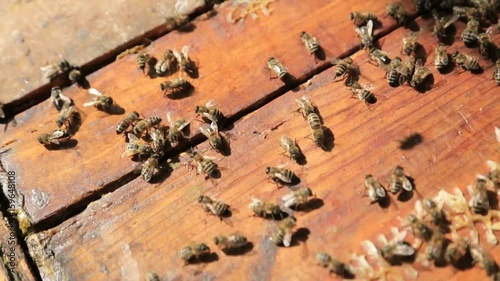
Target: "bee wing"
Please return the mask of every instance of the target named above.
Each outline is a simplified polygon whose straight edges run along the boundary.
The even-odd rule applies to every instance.
[[[140,153],[140,151],[136,149],[128,149],[130,150],[126,150],[121,156],[121,158],[130,157]]]
[[[184,122],[178,127],[179,131],[182,131],[185,127],[189,125],[191,121],[184,120]]]
[[[451,18],[445,23],[444,27],[445,29],[449,27],[452,24],[459,19],[459,16],[457,15],[453,15],[452,18]]]
[[[398,243],[395,247],[393,252],[395,255],[402,256],[411,256],[415,254],[415,249],[411,247],[411,246],[404,243]]]
[[[295,205],[296,203],[296,198],[294,193],[292,192],[289,193],[284,195],[281,199],[283,205],[288,208]]]
[[[275,173],[274,176],[283,182],[287,183],[291,183],[291,181],[285,177],[280,173]]]
[[[185,58],[187,59],[188,58],[189,48],[187,45],[184,45],[181,50],[181,52],[184,57]]]
[[[403,176],[402,179],[402,185],[403,189],[407,190],[408,191],[412,191],[413,189],[413,187],[409,179],[405,176]]]
[[[96,89],[95,88],[91,88],[87,91],[92,95],[98,96],[102,96],[102,93]]]
[[[61,130],[56,130],[52,132],[49,139],[53,139],[62,138],[60,137],[64,136],[65,132]]]
[[[139,140],[137,136],[131,133],[128,133],[127,136],[129,140],[129,143],[135,143]]]
[[[200,126],[198,130],[206,137],[209,138],[211,134],[210,127],[209,129],[208,125],[203,125],[201,126]]]
[[[177,61],[180,62],[183,60],[183,56],[182,53],[179,52],[175,50],[173,50],[173,54]]]
[[[233,221],[229,218],[225,217],[221,217],[221,220],[225,223],[231,227],[235,226],[234,225]]]
[[[87,102],[83,104],[84,107],[88,107],[93,106],[99,102],[96,100],[92,100],[94,101]]]
[[[386,196],[386,192],[384,188],[383,187],[379,185],[379,187],[378,185],[375,189],[375,193],[378,194],[376,195],[382,198],[384,198]]]
[[[215,107],[216,105],[216,103],[214,99],[212,99],[208,101],[207,102],[205,105],[205,106],[210,108],[211,107]]]
[[[219,132],[217,122],[213,122],[210,124],[210,129],[211,127],[212,131],[217,133]]]
[[[212,115],[208,113],[203,113],[204,116],[212,122],[217,122],[218,120]]]
[[[287,230],[285,233],[283,240],[283,244],[285,247],[289,247],[291,244],[293,234],[291,230]]]
[[[370,20],[367,22],[366,29],[367,34],[371,36],[371,35],[373,31],[373,22],[374,21]]]

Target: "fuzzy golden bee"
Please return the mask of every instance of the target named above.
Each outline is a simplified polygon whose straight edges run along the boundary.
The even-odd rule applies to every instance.
[[[151,128],[160,124],[162,120],[160,117],[156,116],[152,116],[139,121],[135,124],[133,128],[133,132],[135,135],[139,135],[143,133],[145,131]]]
[[[221,250],[226,251],[240,248],[245,247],[248,243],[247,238],[241,234],[239,233],[234,233],[227,236],[219,235],[221,236],[216,236],[214,239],[214,244],[218,246]]]
[[[306,118],[311,114],[316,113],[316,108],[313,104],[309,97],[308,97],[304,95],[300,99],[296,99],[296,103],[298,104],[299,108],[298,110],[302,112],[304,118]]]
[[[131,126],[133,127],[136,122],[139,118],[139,114],[136,112],[134,111],[130,113],[123,119],[121,120],[120,121],[117,125],[116,130],[116,134],[120,134],[126,131]]]
[[[289,193],[285,195],[281,198],[283,206],[290,209],[295,209],[302,205],[306,205],[309,199],[309,197],[313,196],[313,194],[310,188],[300,188],[296,190]]]
[[[289,157],[295,161],[296,162],[300,162],[303,158],[304,157],[302,153],[295,140],[292,140],[290,137],[286,136],[282,136],[280,139],[280,146],[285,150]]]
[[[468,255],[470,250],[468,241],[462,238],[458,238],[458,239],[449,244],[446,250],[444,255],[445,259],[448,263],[456,266],[460,264],[461,260],[467,256],[465,255]]]
[[[159,165],[159,155],[157,154],[153,154],[142,164],[141,175],[141,176],[146,182],[150,182],[155,172]]]
[[[390,177],[390,179],[389,190],[394,194],[398,193],[403,189],[410,192],[414,189],[410,181],[406,176],[402,167],[398,166],[397,165],[395,169],[393,172]]]
[[[379,202],[385,199],[386,197],[386,191],[382,185],[370,174],[369,174],[365,176],[364,184],[365,186],[365,191],[367,195],[371,201],[371,203]]]
[[[47,133],[41,134],[38,138],[38,140],[41,144],[46,145],[59,145],[68,140],[71,138],[71,134],[66,130],[61,129],[57,129]]]
[[[169,74],[174,72],[177,65],[177,61],[172,50],[168,49],[167,49],[161,59],[159,59],[155,65],[155,69],[156,73],[161,75],[165,73]]]
[[[169,128],[167,136],[168,141],[173,145],[176,145],[182,138],[186,138],[189,137],[185,135],[183,131],[190,123],[191,122],[183,119],[173,120],[173,119],[170,112],[168,112],[167,115],[167,120],[169,123]]]
[[[448,244],[448,241],[446,237],[440,232],[434,232],[434,233],[430,241],[429,240],[425,251],[425,258],[429,260],[433,260],[437,262],[438,263],[442,263],[440,262],[444,261],[444,256],[446,248]]]
[[[368,21],[378,22],[378,20],[377,16],[369,12],[351,12],[349,15],[349,20],[351,20],[355,25],[359,27],[364,26],[368,23]]]
[[[436,46],[434,60],[434,65],[436,69],[441,71],[447,67],[449,63],[449,59],[448,54],[446,51],[447,47],[442,43],[440,43]]]
[[[195,107],[195,113],[200,114],[201,114],[204,119],[209,121],[210,122],[214,122],[221,126],[224,121],[225,118],[223,114],[216,106],[215,100],[210,100],[204,105],[199,105]]]
[[[310,54],[314,54],[318,52],[320,50],[320,46],[318,41],[315,37],[308,33],[304,31],[303,30],[300,34],[301,41],[309,52]]]
[[[63,124],[66,128],[70,128],[78,122],[79,118],[79,113],[74,105],[71,105],[67,107],[63,107],[59,113],[58,117],[56,121],[56,122],[59,128],[63,126]]]
[[[486,178],[482,176],[478,176],[475,182],[472,186],[468,186],[468,189],[471,195],[470,205],[476,214],[480,214],[484,215],[488,213],[490,209],[490,203],[488,198],[487,183]]]
[[[286,184],[290,184],[296,181],[297,177],[294,172],[281,166],[277,166],[279,167],[266,167],[265,172],[273,181],[277,182],[281,182]]]
[[[150,61],[151,59],[151,56],[148,54],[144,52],[141,52],[137,57],[137,65],[143,72],[144,74],[146,66]]]
[[[83,106],[86,107],[93,106],[102,111],[109,111],[112,106],[113,106],[114,102],[112,98],[103,94],[97,90],[93,88],[90,88],[88,92],[93,96],[90,102],[86,102]]]
[[[250,210],[252,210],[256,216],[265,217],[270,217],[275,218],[278,216],[282,217],[283,213],[279,205],[274,203],[268,202],[255,198],[251,198],[252,202],[249,205]]]
[[[270,57],[267,61],[267,68],[271,70],[277,77],[278,78],[282,80],[286,79],[286,78],[289,74],[288,69],[279,61],[275,58],[274,57]]]
[[[150,136],[152,141],[152,147],[153,151],[161,156],[162,154],[163,156],[164,151],[168,144],[164,129],[163,127],[161,128],[152,128],[149,133]]]
[[[272,235],[270,239],[274,244],[278,245],[282,245],[288,248],[291,244],[293,236],[293,229],[295,228],[297,221],[295,217],[291,216],[284,219],[278,223],[277,228]]]
[[[461,69],[471,71],[476,71],[480,69],[480,67],[477,59],[471,56],[465,54],[458,51],[455,51],[451,56],[454,63]]]
[[[402,61],[401,64],[397,69],[397,70],[400,75],[400,79],[399,84],[402,85],[406,80],[406,82],[410,82],[414,74],[415,69],[416,59],[414,56],[408,56],[406,60]]]
[[[353,276],[353,271],[350,267],[350,266],[339,260],[338,259],[331,256],[328,253],[324,252],[320,252],[316,254],[315,258],[319,265],[340,276],[346,278],[352,276]]]
[[[129,143],[127,144],[125,152],[122,154],[121,158],[128,157],[132,157],[136,155],[143,156],[149,156],[152,152],[152,148],[149,144],[142,141],[135,135],[130,133],[128,133],[128,135]]]
[[[188,264],[190,260],[203,258],[203,256],[210,254],[210,248],[204,243],[199,243],[193,242],[186,246],[181,249],[178,253],[178,257],[184,260],[185,264]]]
[[[208,140],[211,147],[217,151],[220,152],[224,149],[224,140],[220,133],[219,132],[217,123],[213,122],[208,126],[209,125],[201,126],[199,130]]]
[[[160,89],[164,92],[164,96],[167,96],[167,92],[168,93],[173,97],[175,97],[175,95],[179,95],[184,93],[189,90],[192,86],[190,82],[182,77],[178,77],[171,80],[166,81],[160,84]]]

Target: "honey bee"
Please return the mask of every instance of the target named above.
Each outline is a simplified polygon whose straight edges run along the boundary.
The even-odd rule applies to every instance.
[[[166,17],[165,21],[167,22],[165,23],[168,29],[176,29],[182,26],[188,22],[189,20],[189,16],[175,13],[173,16]]]
[[[310,188],[300,188],[287,194],[282,197],[283,206],[287,208],[291,208],[295,209],[299,207],[300,205],[304,205],[308,203],[308,198],[313,195],[313,194]]]
[[[288,70],[284,65],[275,58],[274,57],[270,57],[267,61],[267,68],[271,70],[277,77],[278,78],[282,80],[285,80],[286,76],[288,76],[289,75]]]
[[[160,155],[162,155],[164,151],[167,144],[167,140],[163,129],[152,128],[150,131],[150,136],[152,140],[153,144],[152,148],[154,152]]]
[[[335,58],[331,60],[331,64],[335,66],[336,65],[335,75],[333,81],[334,79],[334,82],[337,77],[343,76],[342,80],[343,79],[348,78],[348,81],[355,80],[359,74],[359,67],[353,63],[353,62],[352,58],[348,57],[347,58],[341,59]]]
[[[391,4],[386,7],[386,14],[391,17],[399,24],[403,25],[403,26],[407,24],[410,19],[410,16],[408,12],[401,3],[397,2]]]
[[[414,73],[409,83],[411,87],[416,88],[420,86],[426,79],[428,77],[432,74],[431,73],[427,67],[423,66],[423,63],[421,59],[419,59],[416,61]]]
[[[203,115],[201,116],[205,119],[216,123],[220,126],[224,119],[225,118],[222,112],[218,109],[217,108],[214,100],[209,100],[205,105],[197,106],[195,108],[195,113]]]
[[[401,62],[401,64],[397,69],[398,73],[400,74],[399,78],[400,78],[399,84],[402,85],[406,81],[411,81],[411,79],[414,73],[416,60],[414,56],[409,56],[405,61]]]
[[[441,263],[443,261],[445,252],[446,249],[448,244],[448,240],[445,237],[441,232],[435,232],[432,237],[430,241],[429,240],[425,251],[426,253],[426,258],[430,260],[434,260],[438,263]]]
[[[465,19],[469,21],[472,19],[478,19],[482,16],[481,15],[478,9],[473,7],[457,6],[455,6],[451,9],[453,10],[453,14],[460,19]]]
[[[486,272],[487,276],[491,276],[499,272],[499,268],[498,265],[491,254],[482,249],[478,247],[473,247],[475,248],[470,248],[471,255],[476,263],[478,263]]]
[[[480,67],[477,59],[473,57],[459,52],[460,51],[455,51],[451,56],[454,63],[461,69],[471,71],[476,71],[480,69]]]
[[[53,145],[51,144],[59,145],[63,142],[70,139],[71,135],[67,130],[57,129],[49,133],[45,133],[40,135],[38,138],[38,140],[41,144],[46,145]]]
[[[82,86],[83,76],[80,69],[76,67],[74,67],[69,71],[68,76],[68,80],[69,78],[70,82],[76,84],[81,87]]]
[[[168,73],[168,74],[172,73],[175,69],[177,61],[172,50],[168,49],[167,49],[161,59],[159,59],[155,65],[155,70],[157,74],[159,74]]]
[[[313,104],[309,97],[308,97],[304,95],[304,96],[301,97],[301,99],[296,99],[296,103],[298,104],[300,112],[301,111],[302,111],[303,117],[306,118],[311,114],[316,113],[316,108]]]
[[[351,20],[356,26],[360,27],[366,25],[368,22],[370,20],[374,22],[378,22],[378,18],[373,14],[368,12],[351,12],[349,15],[349,20]]]
[[[140,53],[137,57],[137,64],[140,69],[145,73],[145,70],[146,66],[149,62],[151,58],[152,57],[148,54],[143,52],[144,53]]]
[[[302,42],[306,48],[310,53],[310,54],[314,54],[318,52],[320,48],[319,42],[318,41],[315,37],[304,31],[303,31],[300,33],[300,37]]]
[[[376,102],[376,99],[372,92],[366,88],[361,86],[360,84],[356,82],[348,88],[352,92],[352,97],[356,96],[360,101],[364,101],[367,106]]]
[[[400,264],[403,261],[407,260],[415,255],[416,252],[415,249],[403,241],[392,241],[381,248],[380,254],[389,264],[394,265]]]
[[[456,266],[457,265],[461,263],[459,262],[469,254],[469,242],[462,238],[460,238],[450,243],[446,249],[444,256],[446,261],[451,264]]]
[[[401,80],[400,75],[398,69],[400,68],[402,60],[398,57],[395,57],[391,62],[387,70],[386,75],[388,83],[391,87],[395,87],[399,85]]]
[[[129,143],[127,144],[125,152],[121,155],[121,158],[128,157],[132,157],[136,155],[143,156],[147,156],[151,154],[152,153],[152,149],[150,145],[146,143],[141,141],[136,135],[129,133],[128,134]]]
[[[188,137],[184,135],[183,130],[185,128],[190,124],[190,121],[187,121],[183,119],[181,119],[174,121],[171,116],[171,112],[167,112],[167,119],[169,123],[169,128],[167,136],[167,138],[171,144],[176,145],[182,137],[186,138]]]
[[[468,189],[471,195],[470,205],[476,214],[487,214],[490,209],[490,205],[487,192],[487,184],[486,179],[482,176],[478,176],[473,186],[468,186]]]
[[[386,197],[386,191],[382,185],[370,174],[369,174],[365,176],[364,186],[365,184],[365,191],[370,199],[372,203],[379,202],[385,199]]]
[[[384,67],[390,64],[391,60],[385,52],[379,49],[373,47],[369,49],[369,55],[371,59],[372,60],[377,62],[378,66]]]
[[[241,234],[237,233],[233,233],[228,236],[216,236],[214,239],[214,244],[218,246],[222,251],[226,251],[243,247],[247,245],[248,243],[247,238]]]
[[[51,64],[41,67],[41,70],[45,79],[47,79],[50,81],[52,81],[58,76],[69,71],[74,67],[68,62],[69,61],[63,60],[57,64]]]
[[[496,67],[493,73],[493,78],[496,82],[498,87],[499,85],[500,87],[500,59],[497,59],[496,63]]]
[[[442,43],[439,43],[436,48],[435,50],[434,65],[435,66],[437,70],[441,70],[445,69],[449,62],[449,58],[447,53],[446,50],[447,46]]]
[[[312,130],[316,130],[321,128],[322,125],[321,120],[318,114],[314,113],[311,113],[307,115],[307,120],[309,125]]]
[[[366,26],[356,27],[355,30],[358,36],[363,47],[364,48],[369,50],[373,48],[373,22],[372,20],[368,20]]]
[[[270,217],[274,218],[277,216],[283,217],[283,213],[280,208],[278,204],[275,204],[270,202],[266,202],[256,198],[251,198],[252,202],[249,204],[249,208],[253,211],[255,215],[262,217]]]
[[[56,86],[51,89],[51,99],[52,103],[57,110],[57,111],[61,111],[63,107],[67,107],[73,104],[72,100],[64,95],[61,90],[60,87]]]
[[[416,216],[412,214],[409,214],[406,218],[406,222],[407,226],[409,226],[414,236],[425,241],[429,241],[432,237],[433,233],[432,229],[428,226],[420,219]]]
[[[286,218],[279,222],[276,231],[272,234],[271,238],[270,238],[273,243],[277,245],[282,245],[288,248],[291,244],[293,233],[293,229],[296,225],[296,218],[292,216]]]
[[[403,47],[402,52],[407,55],[410,56],[410,55],[414,55],[419,43],[417,41],[417,37],[418,39],[417,33],[412,32],[412,33],[409,34],[409,36],[403,38]]]
[[[432,12],[435,22],[433,29],[433,32],[440,41],[444,41],[448,36],[448,30],[449,26],[451,26],[456,19],[447,20],[444,18],[439,16],[436,10],[433,9]]]
[[[443,210],[438,207],[436,202],[432,199],[428,198],[424,198],[423,201],[423,208],[430,214],[432,223],[436,226],[444,233],[448,231],[448,220]]]
[[[493,58],[496,56],[495,52],[497,51],[497,47],[491,39],[491,35],[487,33],[481,33],[477,35],[477,40],[479,44],[479,50],[481,55],[486,59]]]
[[[143,43],[144,44],[137,45],[122,52],[116,56],[116,60],[118,60],[128,55],[135,54],[142,50],[150,44],[151,44],[152,41],[146,38]]]
[[[156,273],[152,272],[148,272],[146,277],[146,281],[160,281],[160,279],[158,275]]]
[[[325,144],[325,134],[323,126],[318,127],[320,128],[312,129],[312,139],[315,144],[325,150],[326,150]]]
[[[73,105],[69,105],[71,106],[63,107],[60,112],[56,121],[56,122],[59,128],[65,125],[67,129],[68,128],[72,127],[72,125],[76,123],[77,119],[79,118],[79,114],[75,106]]]
[[[202,195],[200,195],[198,199],[198,201],[206,212],[216,216],[223,220],[230,210],[232,210],[229,205],[228,205],[222,201],[218,200],[214,198]]]
[[[141,175],[143,179],[147,182],[150,182],[155,171],[158,167],[159,163],[159,155],[157,154],[153,154],[143,163],[141,171]]]
[[[332,272],[342,277],[353,276],[352,270],[349,265],[348,265],[337,259],[324,252],[320,252],[316,254],[316,260],[318,264]]]
[[[146,130],[147,130],[161,123],[162,119],[160,117],[156,116],[152,116],[144,119],[137,122],[133,128],[133,132],[135,135],[139,135]]]
[[[134,112],[129,113],[126,117],[119,122],[116,129],[116,134],[120,134],[124,132],[139,119],[139,115],[137,112],[133,111]]]
[[[171,95],[179,94],[183,93],[192,87],[191,83],[185,79],[180,77],[170,80],[166,81],[160,84],[160,88],[164,93],[165,96],[169,90]]]
[[[186,73],[191,76],[195,76],[197,72],[197,68],[195,64],[190,58],[188,54],[189,50],[189,46],[183,46],[180,52],[174,50],[173,53],[179,65],[180,69]]]
[[[211,176],[216,172],[217,168],[217,166],[209,157],[201,155],[201,154],[195,151],[191,151],[190,156],[197,164],[197,172],[198,174],[202,173],[202,172],[206,174],[206,178]]]
[[[295,161],[298,162],[303,158],[303,155],[295,140],[292,140],[290,137],[286,136],[282,136],[280,140],[280,146],[287,152],[289,157]]]
[[[489,160],[488,159],[487,164],[489,168],[488,178],[491,180],[494,186],[495,190],[500,190],[500,164],[496,162]]]
[[[194,259],[199,259],[206,255],[210,254],[210,249],[206,244],[202,243],[197,243],[193,242],[186,246],[181,249],[178,253],[178,257],[184,260],[185,264],[188,264],[191,259],[196,258]]]
[[[462,40],[466,46],[471,46],[477,43],[478,36],[480,23],[479,22],[479,21],[475,19],[472,19],[467,22],[467,26],[466,27],[463,31],[461,35]]]
[[[94,96],[91,100],[90,102],[86,102],[83,106],[86,107],[93,106],[102,111],[109,111],[114,102],[112,98],[103,94],[97,90],[93,88],[89,88],[89,93]]]
[[[209,145],[210,143],[211,147],[220,152],[224,147],[224,142],[222,137],[219,132],[217,123],[213,122],[208,126],[200,126],[199,130],[209,141]]]
[[[297,177],[294,172],[281,166],[277,166],[279,167],[266,167],[265,171],[268,176],[274,181],[277,182],[281,182],[286,184],[290,184],[296,181]]]
[[[399,192],[403,189],[410,192],[414,189],[409,179],[405,176],[403,167],[397,166],[393,172],[390,177],[390,182],[389,189],[391,193],[395,194]]]

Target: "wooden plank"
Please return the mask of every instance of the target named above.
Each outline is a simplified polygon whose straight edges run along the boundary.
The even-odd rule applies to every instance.
[[[1,69],[8,69],[10,74],[0,78],[0,102],[6,105],[6,115],[16,114],[48,97],[51,85],[42,79],[40,68],[48,63],[58,63],[62,58],[77,66],[82,66],[82,71],[86,74],[113,60],[116,54],[142,42],[145,37],[157,37],[167,32],[169,27],[165,24],[165,18],[177,14],[191,14],[205,6],[205,0],[183,0],[180,11],[175,12],[176,0],[162,1],[128,1],[126,5],[121,1],[90,1],[76,3],[72,1],[62,0],[54,1],[40,0],[38,1],[2,1],[0,8],[4,16],[3,24],[0,28],[0,33],[5,40],[0,47],[2,58],[0,65]],[[50,84],[62,84],[61,80]]]
[[[364,175],[371,173],[385,185],[396,164],[403,166],[407,174],[415,179],[416,188],[425,196],[435,196],[441,187],[450,191],[455,185],[463,189],[473,182],[477,173],[486,173],[486,159],[499,159],[500,154],[493,130],[499,123],[500,95],[493,81],[488,80],[493,67],[480,60],[486,73],[479,75],[449,73],[443,76],[431,68],[436,84],[447,82],[423,95],[408,87],[390,88],[384,78],[384,71],[370,64],[365,53],[361,51],[352,56],[364,75],[361,79],[372,83],[379,102],[370,111],[363,102],[350,98],[350,92],[340,83],[331,82],[335,69],[330,69],[314,77],[307,88],[298,92],[288,92],[234,124],[231,141],[232,153],[217,163],[225,169],[215,185],[183,167],[179,167],[160,185],[148,185],[141,179],[136,179],[88,206],[85,211],[54,228],[31,236],[42,239],[55,254],[56,261],[73,280],[120,280],[125,275],[143,279],[148,271],[155,271],[163,278],[170,280],[222,279],[229,280],[324,280],[329,277],[327,271],[315,265],[314,256],[317,251],[327,251],[346,261],[352,252],[362,254],[361,242],[366,239],[375,240],[379,233],[388,235],[390,226],[401,226],[397,217],[403,217],[413,210],[416,197],[406,202],[399,201],[385,209],[369,204],[369,199],[362,196]],[[311,187],[320,202],[309,212],[296,212],[302,239],[308,241],[289,248],[276,248],[268,238],[276,223],[253,217],[247,206],[252,196],[273,202],[290,191],[286,188],[277,189],[275,184],[269,182],[264,172],[265,167],[286,164],[300,176],[302,185]],[[294,112],[297,107],[295,99],[308,95],[319,108],[326,127],[332,130],[335,138],[333,151],[323,151],[306,138],[310,130],[300,113]],[[204,265],[184,265],[176,256],[176,251],[191,241],[204,241],[218,254],[218,260]],[[211,239],[215,236],[237,231],[245,234],[254,245],[250,253],[240,256],[227,256],[217,250]],[[444,280],[487,279],[485,273],[477,268],[461,272],[449,267],[427,269],[415,264],[421,275],[420,280]],[[199,194],[217,196],[239,211],[232,214],[233,227],[204,212],[197,202]],[[280,154],[279,139],[285,134],[295,137],[307,158],[307,164],[301,167]],[[393,56],[399,53],[401,45],[400,39],[408,30],[399,29],[385,37],[384,50]],[[399,150],[400,140],[416,131],[422,134],[425,141],[411,150]],[[429,54],[436,42],[429,33],[423,32],[420,41]],[[461,43],[455,43],[449,51],[456,49],[474,55],[476,50],[465,49]],[[208,155],[215,155],[205,142],[198,147]],[[491,251],[496,260],[500,260],[500,251],[498,246]],[[425,31],[429,22],[418,20]],[[460,33],[464,26],[460,23],[456,25]]]
[[[281,1],[272,4],[273,14],[268,17],[261,16],[256,22],[249,19],[234,25],[226,22],[226,14],[233,8],[229,5],[221,8],[218,16],[193,22],[197,28],[191,33],[172,32],[153,43],[148,51],[159,57],[168,47],[180,50],[183,45],[189,46],[194,60],[199,63],[200,79],[189,79],[196,91],[187,98],[172,100],[162,96],[159,85],[164,79],[149,79],[136,67],[136,56],[129,56],[87,77],[92,86],[111,96],[128,112],[135,110],[147,116],[158,115],[165,119],[167,110],[177,117],[194,118],[194,106],[204,104],[211,99],[215,99],[220,109],[230,118],[239,118],[244,112],[278,94],[284,89],[281,81],[271,80],[269,72],[265,67],[267,58],[274,55],[286,64],[292,75],[302,78],[311,73],[317,66],[300,41],[298,35],[301,30],[306,30],[317,36],[328,50],[338,55],[356,47],[358,41],[351,23],[346,20],[348,12],[344,16],[332,18],[331,13],[338,10],[338,4],[324,0],[287,2]],[[54,128],[57,113],[47,101],[19,115],[17,120],[20,125],[9,132],[5,139],[6,147],[11,148],[2,159],[5,166],[19,174],[20,193],[26,194],[26,209],[35,224],[45,220],[53,222],[74,212],[74,208],[84,208],[90,195],[98,196],[114,189],[123,183],[123,177],[130,178],[130,172],[136,164],[120,157],[124,148],[123,137],[115,134],[115,125],[125,116],[107,115],[92,108],[82,108],[85,119],[80,131],[74,137],[79,143],[72,149],[49,151],[37,143],[37,136]],[[66,93],[79,107],[91,97],[83,90],[72,87]],[[379,16],[383,14],[384,4],[374,1],[373,8]],[[385,31],[395,26],[390,20],[383,20]],[[354,4],[353,8],[362,9],[362,3]],[[193,133],[198,126],[194,121]]]

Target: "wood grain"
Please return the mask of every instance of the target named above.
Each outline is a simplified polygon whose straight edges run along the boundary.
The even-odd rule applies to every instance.
[[[119,280],[129,276],[133,279],[144,278],[147,271],[154,271],[167,280],[221,279],[226,280],[326,280],[329,274],[314,263],[314,254],[319,251],[327,251],[346,261],[352,252],[362,253],[361,242],[366,239],[375,240],[379,233],[388,235],[390,226],[401,226],[398,217],[403,217],[413,210],[416,197],[406,202],[397,201],[385,209],[369,204],[368,198],[362,196],[364,175],[371,173],[386,186],[389,175],[397,164],[403,166],[407,174],[415,179],[416,188],[425,196],[435,196],[441,188],[450,190],[457,185],[465,191],[465,186],[472,183],[477,173],[486,173],[486,159],[499,159],[500,152],[492,130],[499,124],[500,94],[490,78],[492,67],[481,60],[486,73],[479,75],[453,73],[440,75],[431,67],[437,87],[422,95],[408,87],[390,88],[384,78],[384,71],[369,63],[366,53],[360,51],[351,57],[360,65],[363,75],[361,82],[373,84],[378,101],[370,110],[364,103],[350,97],[350,92],[340,83],[332,82],[333,68],[314,77],[307,88],[297,92],[290,91],[236,122],[231,132],[231,155],[219,160],[222,176],[213,182],[205,180],[181,165],[163,183],[152,185],[136,179],[89,205],[85,211],[50,230],[31,235],[30,238],[40,238],[55,254],[55,261],[72,280]],[[290,191],[286,188],[277,189],[275,184],[269,182],[264,172],[265,167],[286,164],[301,177],[301,185],[309,187],[316,193],[318,204],[308,212],[297,212],[298,227],[302,229],[294,239],[303,239],[290,248],[276,248],[268,238],[276,223],[253,217],[247,206],[252,196],[273,202]],[[310,96],[321,112],[325,126],[333,132],[335,139],[332,151],[323,151],[306,138],[309,132],[306,121],[296,110],[295,100],[303,95]],[[218,254],[218,260],[204,265],[184,265],[176,256],[176,251],[191,241],[204,241]],[[216,249],[211,237],[237,231],[246,234],[254,249],[242,256],[227,256]],[[462,272],[449,267],[428,269],[416,264],[421,280],[462,280],[470,278],[487,281],[485,273],[477,268]],[[232,215],[233,227],[204,212],[197,202],[199,194],[215,196],[225,201],[238,210]],[[281,154],[279,139],[284,134],[295,137],[307,158],[307,165],[299,166]],[[385,37],[383,49],[393,56],[401,50],[401,38],[408,30],[398,29]],[[411,150],[403,151],[398,148],[400,140],[416,131],[423,135],[425,141]],[[423,32],[419,40],[430,54],[436,42],[430,34]],[[456,49],[469,54],[476,54],[476,50],[466,49],[456,42],[449,51]],[[500,250],[484,244],[496,259],[500,261]],[[205,142],[198,147],[208,155],[216,155]],[[430,27],[430,22],[418,19],[418,24],[425,30]],[[401,273],[401,268],[394,268],[394,279]],[[460,32],[465,25],[458,23],[457,27]],[[181,163],[188,160],[181,157]]]
[[[318,66],[302,45],[298,35],[302,29],[315,35],[327,49],[336,56],[355,49],[358,43],[352,24],[345,20],[350,10],[345,12],[339,17],[331,17],[332,11],[337,10],[337,3],[323,0],[306,2],[300,1],[285,2],[281,1],[272,4],[273,13],[270,17],[261,16],[256,22],[250,19],[231,25],[226,20],[226,14],[233,8],[229,5],[220,8],[219,15],[208,19],[200,19],[194,22],[196,29],[190,33],[173,32],[154,42],[147,51],[159,57],[167,48],[181,49],[183,45],[189,46],[192,58],[198,63],[200,75],[198,79],[189,79],[196,91],[189,97],[173,100],[163,97],[158,86],[165,78],[149,79],[136,67],[136,56],[129,56],[106,67],[87,77],[91,85],[105,94],[112,96],[118,104],[128,112],[135,110],[147,116],[158,115],[165,119],[167,110],[175,117],[194,118],[194,107],[214,98],[219,107],[227,117],[236,119],[285,90],[282,81],[271,80],[269,72],[265,67],[267,58],[273,55],[283,62],[298,80],[313,72]],[[18,171],[20,192],[26,195],[26,209],[34,223],[60,221],[74,211],[73,207],[86,201],[89,196],[99,196],[114,189],[130,179],[130,172],[138,165],[126,159],[119,159],[125,145],[122,137],[115,134],[115,126],[125,115],[108,115],[91,108],[81,108],[82,104],[91,98],[85,91],[72,86],[65,92],[83,112],[84,120],[83,125],[73,138],[79,142],[71,149],[49,151],[37,143],[37,136],[41,133],[54,129],[57,113],[48,101],[30,109],[17,117],[18,127],[10,130],[5,138],[4,146],[12,149],[1,158],[4,166],[11,170]],[[383,14],[385,4],[377,2],[372,6],[377,15]],[[379,32],[395,27],[390,19],[383,19],[384,29]],[[193,122],[192,133],[198,129],[198,122]],[[362,3],[353,4],[353,8],[362,9]],[[181,74],[173,74],[170,79]]]

